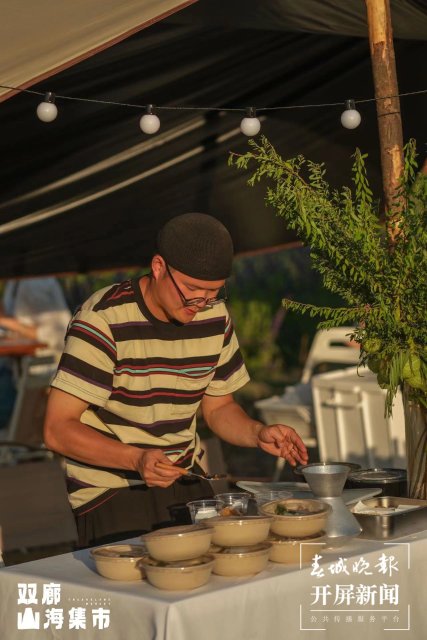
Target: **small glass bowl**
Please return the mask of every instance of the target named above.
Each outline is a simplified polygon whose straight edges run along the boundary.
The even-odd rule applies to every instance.
[[[191,518],[193,523],[198,523],[203,520],[209,518],[214,517],[219,515],[221,510],[225,507],[225,503],[221,500],[214,498],[210,499],[202,499],[188,502],[186,504],[190,512]]]
[[[228,513],[221,513],[221,515],[244,515],[247,513],[249,501],[251,494],[247,492],[229,492],[225,493],[217,494],[216,493],[215,498],[224,502],[225,504],[225,509],[222,511],[226,511]]]

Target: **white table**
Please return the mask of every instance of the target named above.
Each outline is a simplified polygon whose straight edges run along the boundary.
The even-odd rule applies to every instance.
[[[187,592],[169,592],[157,590],[146,582],[116,582],[102,578],[95,572],[87,550],[0,569],[0,621],[1,637],[10,640],[71,639],[94,640],[276,640],[326,638],[330,640],[368,640],[380,638],[420,640],[425,637],[427,610],[425,579],[427,572],[427,530],[420,533],[394,540],[388,546],[379,541],[354,539],[344,546],[334,549],[314,548],[323,557],[319,564],[326,574],[324,578],[314,577],[312,565],[281,565],[270,563],[267,570],[249,579],[235,579],[213,576],[208,584],[196,590]],[[334,593],[337,585],[378,585],[383,584],[399,584],[399,601],[397,607],[384,602],[381,606],[350,605],[353,613],[337,612],[345,607],[328,602],[323,606],[312,604],[315,595],[328,584]],[[337,568],[340,557],[344,558],[348,570],[356,561],[360,568],[362,556],[372,570],[382,554],[392,565],[397,562],[398,571],[390,570],[391,576],[374,571],[372,576],[357,574],[332,574],[328,568]],[[23,613],[26,608],[40,613],[41,630],[17,629],[18,612]],[[84,609],[87,617],[87,629],[69,629],[69,610],[78,607]],[[63,609],[64,621],[62,629],[50,626],[43,630],[47,609]],[[102,629],[98,623],[93,626],[92,609],[103,609],[109,611],[109,627]],[[18,605],[18,584],[36,584],[37,604],[32,604],[28,586],[22,597],[23,602]],[[60,584],[59,601],[52,605],[52,584]],[[47,595],[47,603],[41,602],[44,589]],[[391,622],[394,615],[400,615],[397,623]],[[399,614],[387,610],[399,608]],[[393,627],[394,631],[385,631],[386,627]]]

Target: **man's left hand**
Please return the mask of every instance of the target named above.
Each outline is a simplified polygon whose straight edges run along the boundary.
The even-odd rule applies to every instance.
[[[291,427],[277,424],[262,427],[258,434],[258,447],[270,454],[284,458],[293,466],[300,464],[307,464],[308,460],[308,455],[306,447],[297,432]]]

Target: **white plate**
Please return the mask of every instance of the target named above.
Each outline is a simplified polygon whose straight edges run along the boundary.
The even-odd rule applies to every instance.
[[[254,494],[264,491],[277,491],[284,490],[292,492],[293,496],[297,498],[315,498],[307,483],[299,482],[261,482],[239,481],[236,483],[239,488]],[[345,504],[352,504],[360,500],[376,496],[381,493],[381,488],[363,488],[361,489],[344,489],[342,496]]]

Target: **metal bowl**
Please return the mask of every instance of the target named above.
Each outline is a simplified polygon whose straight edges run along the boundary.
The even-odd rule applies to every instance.
[[[350,473],[359,469],[361,469],[361,465],[356,463],[348,462],[343,462],[334,461],[330,462],[316,462],[305,465],[299,465],[293,469],[294,474],[303,477],[303,470],[314,466],[339,465],[346,466],[350,468]]]

